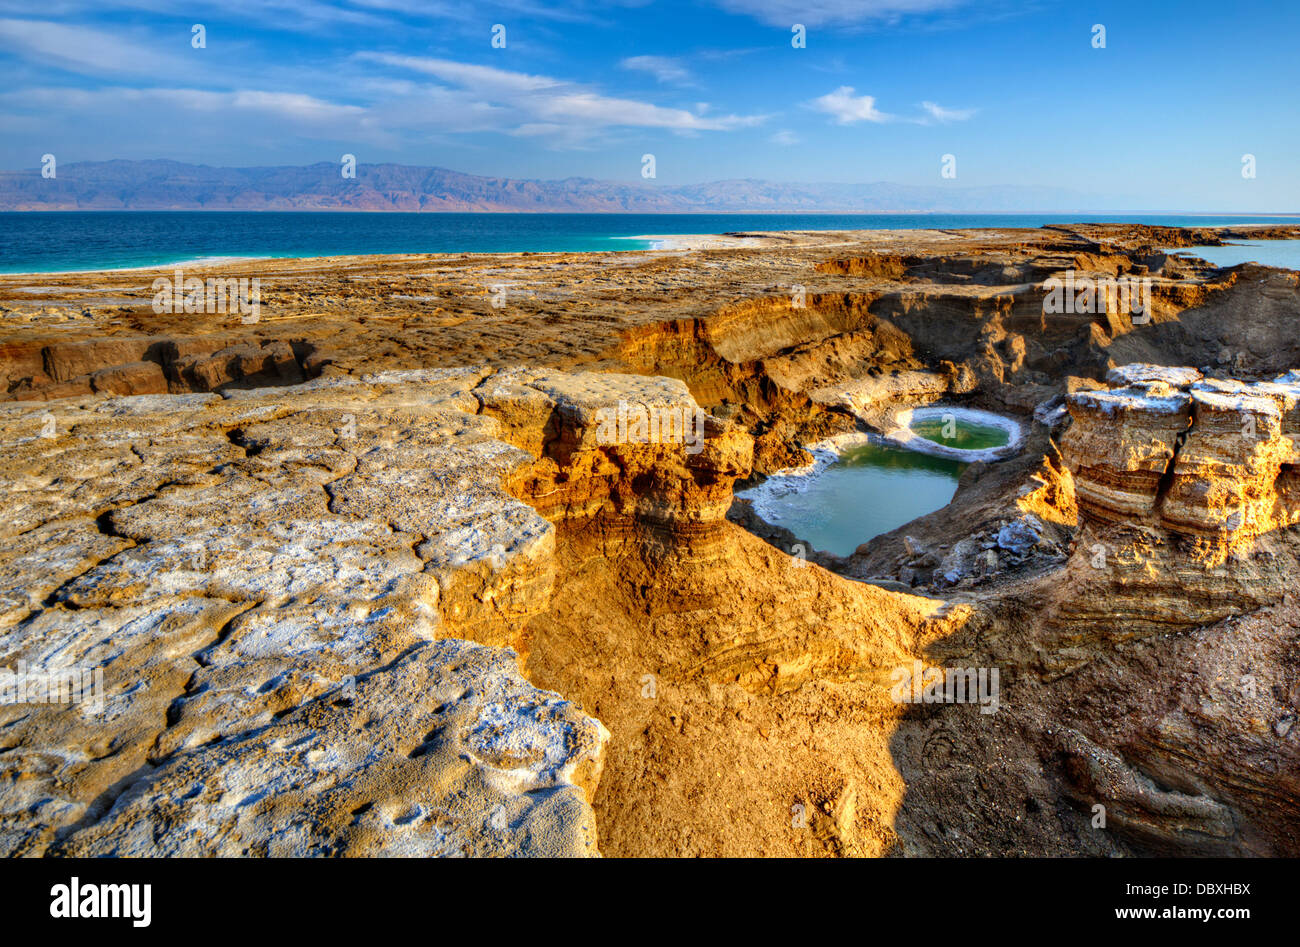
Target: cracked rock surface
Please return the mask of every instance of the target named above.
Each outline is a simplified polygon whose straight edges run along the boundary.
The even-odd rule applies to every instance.
[[[595,854],[596,832],[588,798],[599,776],[607,732],[573,704],[527,683],[511,650],[524,619],[545,606],[553,579],[554,527],[501,486],[532,455],[497,438],[500,426],[470,393],[490,372],[459,369],[325,377],[300,386],[209,395],[151,395],[55,403],[53,431],[30,405],[4,408],[0,433],[10,448],[3,475],[9,515],[0,567],[0,665],[37,678],[73,668],[102,673],[102,702],[22,703],[0,705],[0,852],[15,854]]]

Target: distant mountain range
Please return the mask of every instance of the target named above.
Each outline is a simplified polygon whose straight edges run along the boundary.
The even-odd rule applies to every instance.
[[[659,185],[650,181],[626,183],[577,178],[550,181],[476,176],[440,168],[385,164],[357,164],[355,178],[342,178],[339,164],[324,162],[306,166],[222,168],[164,160],[114,161],[58,164],[55,178],[43,178],[39,170],[0,171],[0,210],[324,210],[455,212],[608,212],[637,213],[688,212],[1040,212],[1116,209],[1116,201],[1065,189],[1021,186],[965,187],[957,185],[913,186],[884,183],[852,184],[800,184],[741,179],[691,185]]]

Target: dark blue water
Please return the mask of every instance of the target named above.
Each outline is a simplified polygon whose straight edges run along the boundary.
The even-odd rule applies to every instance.
[[[1137,215],[867,214],[454,214],[309,212],[8,212],[0,213],[0,272],[52,272],[152,266],[223,257],[307,257],[362,254],[628,250],[651,249],[655,242],[628,238],[668,234],[711,234],[745,230],[816,230],[995,227],[1033,227],[1084,220],[1191,226],[1249,223],[1295,223],[1295,217],[1223,218]]]

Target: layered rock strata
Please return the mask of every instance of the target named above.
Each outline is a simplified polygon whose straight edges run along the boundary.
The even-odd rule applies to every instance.
[[[1300,522],[1294,503],[1298,431],[1300,427],[1300,386],[1285,379],[1249,384],[1233,380],[1204,379],[1196,369],[1132,364],[1112,371],[1107,379],[1126,387],[1072,393],[1067,400],[1073,423],[1062,439],[1062,451],[1072,471],[1081,508],[1101,520],[1150,524],[1233,548],[1256,536]]]
[[[311,360],[313,346],[299,341],[260,338],[146,336],[131,338],[92,339],[6,347],[5,358],[0,358],[0,400],[57,400],[93,394],[134,395],[217,391],[226,387],[252,388],[261,385],[286,385],[301,382],[318,366]]]

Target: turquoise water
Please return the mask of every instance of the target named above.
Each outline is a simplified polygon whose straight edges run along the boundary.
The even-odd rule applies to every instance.
[[[873,443],[849,449],[808,483],[803,491],[784,494],[758,506],[760,514],[772,524],[785,527],[818,550],[846,557],[864,542],[947,505],[956,491],[958,479],[967,464]]]
[[[739,231],[1001,227],[1033,227],[1086,220],[1188,226],[1223,224],[1295,222],[1294,218],[1269,217],[1225,219],[1171,215],[925,214],[452,214],[309,212],[69,212],[0,212],[0,272],[52,272],[165,265],[194,260],[227,257],[305,257],[361,254],[641,250],[651,248],[651,241],[634,238],[652,234],[710,234]]]
[[[1233,241],[1229,246],[1181,248],[1171,252],[1193,254],[1217,266],[1231,266],[1247,262],[1253,262],[1269,266],[1300,270],[1300,240],[1277,240],[1273,241]]]

